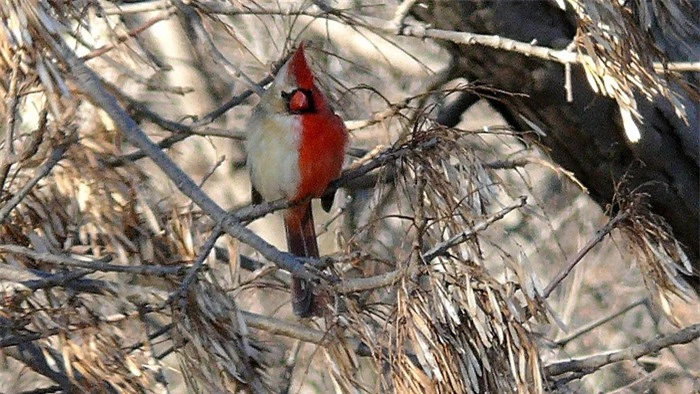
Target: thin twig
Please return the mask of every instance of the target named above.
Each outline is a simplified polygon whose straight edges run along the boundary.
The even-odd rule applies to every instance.
[[[157,23],[166,20],[168,20],[175,11],[174,7],[169,8],[164,10],[165,12],[146,21],[141,25],[134,28],[122,34],[117,34],[113,37],[115,42],[100,47],[93,50],[81,58],[84,60],[89,60],[103,55],[117,47],[117,45],[126,41],[131,37],[136,37]]]
[[[557,346],[564,346],[572,340],[577,338],[582,335],[589,332],[594,329],[622,315],[640,305],[645,304],[649,299],[644,298],[632,303],[617,311],[588,324],[580,327],[566,336],[554,342]]]
[[[445,241],[435,246],[425,253],[423,257],[424,261],[427,263],[431,261],[435,258],[445,254],[449,249],[464,242],[473,237],[478,233],[487,229],[490,225],[499,220],[500,220],[509,213],[514,210],[523,207],[527,201],[527,196],[520,196],[519,201],[516,203],[506,207],[492,215],[485,220],[470,228],[465,230]]]
[[[210,254],[215,245],[216,241],[224,234],[219,227],[214,229],[211,235],[200,249],[196,261],[188,271],[179,289],[170,296],[166,303],[169,303],[186,294],[190,286],[194,280],[198,271],[199,271]],[[183,297],[181,301],[183,303],[179,307],[184,310],[186,307],[187,297]]]
[[[322,344],[326,335],[324,332],[304,326],[266,316],[244,311],[241,311],[241,314],[244,318],[247,326],[263,330],[274,335],[279,335],[304,341],[316,344]]]
[[[247,90],[240,94],[233,97],[192,124],[188,125],[170,120],[164,118],[140,102],[132,98],[125,95],[112,85],[102,81],[109,89],[111,93],[116,95],[120,100],[128,102],[130,107],[137,115],[154,123],[165,130],[175,133],[158,142],[159,149],[167,149],[193,135],[208,135],[207,129],[203,127],[210,124],[220,116],[232,108],[246,101],[254,92],[253,90]],[[110,158],[105,161],[112,166],[120,166],[147,157],[147,155],[142,149],[134,152],[117,157]],[[258,86],[263,87],[273,80],[273,76],[267,76],[258,82]],[[242,138],[242,135],[232,133],[229,137],[234,138]]]
[[[145,1],[137,3],[109,4],[105,4],[102,10],[105,15],[122,15],[144,13],[161,10],[164,10],[171,6],[171,2],[168,0],[156,0],[152,1]]]
[[[31,179],[11,198],[7,202],[0,210],[0,224],[4,222],[9,214],[26,196],[30,191],[40,180],[48,175],[53,168],[63,157],[69,146],[69,143],[63,143],[55,147],[51,153],[46,163],[41,167],[36,175]]]
[[[616,228],[618,223],[628,217],[628,212],[620,212],[597,232],[593,238],[572,258],[568,261],[566,265],[554,278],[545,289],[543,295],[546,299],[562,280],[568,276],[573,269],[593,247],[602,241],[604,237],[608,234],[615,228]]]
[[[688,343],[700,337],[700,322],[680,330],[673,334],[662,336],[658,338],[620,350],[598,355],[594,355],[582,358],[554,362],[544,367],[547,376],[555,376],[573,372],[584,375],[589,374],[607,365],[626,360],[634,360],[648,354],[653,353],[670,346]]]
[[[202,57],[207,57],[211,58],[232,76],[242,78],[255,93],[261,96],[264,90],[238,67],[228,61],[222,53],[216,48],[211,37],[204,27],[201,18],[194,9],[180,0],[172,0],[174,5],[189,27],[186,31],[192,41],[193,47],[198,51]],[[207,52],[200,52],[205,50]]]
[[[119,272],[157,276],[165,276],[178,275],[185,271],[185,266],[173,266],[143,265],[133,266],[109,264],[105,263],[104,260],[82,261],[69,257],[52,254],[47,252],[41,253],[25,247],[17,245],[0,245],[0,253],[8,253],[20,255],[27,257],[33,260],[55,265],[62,266],[76,267],[90,270],[108,272]]]
[[[126,350],[130,352],[134,352],[142,347],[147,345],[147,343],[154,340],[158,337],[163,335],[167,333],[174,327],[174,323],[168,323],[154,332],[148,334],[147,340],[140,341],[128,347]]]

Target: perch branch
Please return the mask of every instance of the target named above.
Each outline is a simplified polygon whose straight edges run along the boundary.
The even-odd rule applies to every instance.
[[[330,183],[325,193],[330,194],[350,181],[360,177],[416,149],[431,149],[438,145],[439,138],[433,138],[416,146],[404,146],[397,148],[391,148],[380,154],[375,158],[362,166],[344,171],[339,178]],[[251,221],[264,216],[275,211],[288,208],[291,204],[289,201],[282,199],[270,202],[264,202],[258,205],[243,207],[232,214],[239,220],[243,222]]]

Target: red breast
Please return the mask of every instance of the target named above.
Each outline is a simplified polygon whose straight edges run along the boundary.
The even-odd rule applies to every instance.
[[[295,78],[298,88],[310,91],[315,111],[301,114],[301,135],[299,147],[299,156],[300,182],[294,200],[303,199],[309,197],[320,197],[330,182],[339,176],[343,163],[346,143],[348,138],[348,132],[341,118],[335,114],[329,106],[326,98],[316,85],[313,74],[307,62],[302,44],[297,50],[290,61],[289,72]],[[297,106],[304,106],[309,104],[304,102],[308,97],[304,95],[290,97],[290,107],[293,111]]]

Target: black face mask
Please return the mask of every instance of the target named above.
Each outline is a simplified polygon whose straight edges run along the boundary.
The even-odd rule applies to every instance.
[[[289,92],[282,92],[281,95],[286,102],[287,110],[292,114],[299,114],[316,113],[316,108],[311,90],[299,88]]]

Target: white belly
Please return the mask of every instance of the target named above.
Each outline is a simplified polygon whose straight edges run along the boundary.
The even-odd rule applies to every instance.
[[[300,125],[299,120],[288,116],[260,116],[254,113],[249,124],[246,145],[248,156],[247,163],[253,185],[266,201],[271,201],[281,198],[293,198],[296,194],[300,181],[299,161]]]

